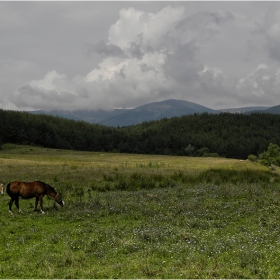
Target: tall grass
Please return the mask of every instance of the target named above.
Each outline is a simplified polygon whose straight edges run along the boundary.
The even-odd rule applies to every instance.
[[[63,196],[66,204],[63,208],[55,205],[53,199],[44,198],[46,214],[33,213],[34,200],[19,200],[24,213],[19,215],[13,207],[14,215],[8,215],[8,195],[0,196],[0,224],[1,228],[0,249],[0,278],[179,278],[279,278],[280,245],[279,232],[280,202],[279,177],[267,169],[249,162],[219,159],[199,159],[199,163],[190,158],[145,156],[86,153],[79,153],[71,151],[58,151],[16,146],[16,149],[4,150],[0,152],[0,167],[3,181],[7,182],[15,179],[30,180],[35,176],[39,179],[54,185]]]

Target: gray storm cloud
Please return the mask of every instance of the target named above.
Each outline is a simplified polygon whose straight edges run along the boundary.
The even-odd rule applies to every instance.
[[[149,102],[171,98],[182,99],[202,104],[212,108],[219,106],[228,107],[238,106],[245,102],[251,105],[267,105],[269,98],[280,101],[279,94],[280,66],[270,59],[280,60],[280,19],[280,10],[269,11],[262,24],[257,27],[248,16],[247,18],[240,14],[226,11],[188,13],[185,6],[166,5],[163,9],[153,13],[149,13],[132,7],[120,9],[117,21],[113,23],[107,31],[107,40],[102,40],[93,44],[87,44],[88,55],[99,55],[100,62],[84,75],[69,76],[57,70],[52,70],[45,74],[39,79],[31,81],[20,87],[14,92],[12,102],[19,108],[31,107],[35,109],[63,109],[67,110],[86,109],[111,109],[115,107],[135,107]],[[261,43],[266,51],[268,56],[263,56],[263,60],[248,64],[244,68],[244,58],[249,47],[256,42]],[[237,75],[232,75],[233,67]],[[261,52],[259,47],[255,52]]]

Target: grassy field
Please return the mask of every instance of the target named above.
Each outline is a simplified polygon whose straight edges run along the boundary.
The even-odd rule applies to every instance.
[[[254,162],[217,158],[198,158],[163,156],[97,153],[57,150],[26,146],[6,145],[0,151],[0,183],[7,183],[14,180],[28,181],[41,180],[55,187],[62,194],[66,207],[55,205],[53,199],[44,197],[45,214],[33,211],[35,200],[19,200],[24,214],[19,214],[13,204],[14,215],[8,214],[9,195],[0,196],[0,224],[1,228],[0,249],[0,278],[178,278],[280,278],[280,231],[279,227],[280,211],[280,179],[276,172]]]

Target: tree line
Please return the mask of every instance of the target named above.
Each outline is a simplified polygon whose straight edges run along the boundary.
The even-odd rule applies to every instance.
[[[258,155],[264,152],[270,143],[280,144],[280,115],[256,113],[250,115],[225,113],[217,114],[210,114],[206,113],[167,118],[156,121],[145,122],[138,125],[123,127],[110,127],[46,115],[35,115],[30,113],[5,110],[0,110],[0,143],[9,143],[35,145],[51,148],[79,150],[147,154],[157,154],[191,156],[217,156],[231,158],[247,159],[249,155]]]

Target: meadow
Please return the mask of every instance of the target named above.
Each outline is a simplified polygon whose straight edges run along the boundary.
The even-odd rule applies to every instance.
[[[41,180],[53,186],[64,198],[65,208],[55,204],[52,198],[44,197],[45,214],[33,211],[35,199],[19,201],[24,214],[19,213],[13,204],[13,215],[8,213],[9,198],[6,193],[0,197],[0,224],[1,228],[0,249],[0,278],[74,278],[78,279],[87,278],[229,278],[280,278],[280,231],[279,227],[280,211],[280,180],[277,168],[268,168],[252,161],[220,158],[197,158],[169,156],[82,152],[5,144],[0,151],[0,184],[16,180],[26,181]]]

